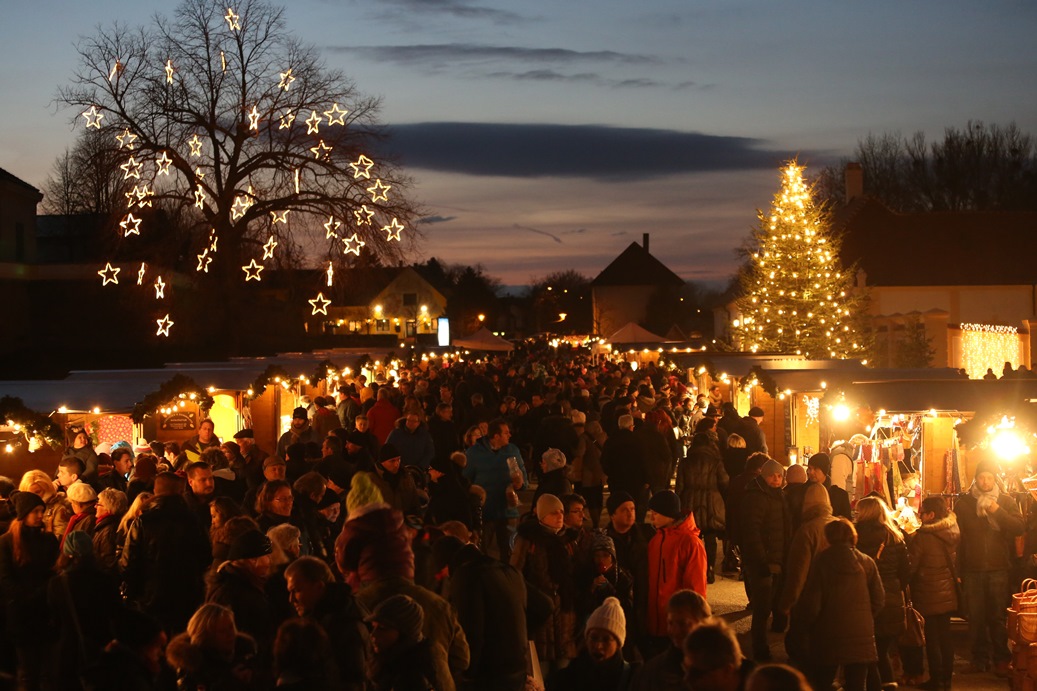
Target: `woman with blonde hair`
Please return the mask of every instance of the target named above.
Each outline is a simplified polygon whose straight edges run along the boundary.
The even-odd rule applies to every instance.
[[[122,517],[118,529],[124,535],[128,534],[130,527],[135,519],[140,515],[150,502],[154,496],[151,492],[140,492],[132,502],[129,508]]]
[[[45,529],[60,540],[64,536],[68,524],[73,513],[71,505],[64,493],[58,491],[52,479],[46,472],[39,470],[29,470],[22,476],[19,486],[19,491],[29,491],[41,497],[45,504],[43,523]]]
[[[882,499],[871,496],[860,499],[856,507],[857,517],[858,549],[876,562],[885,592],[885,604],[875,618],[875,634],[878,657],[878,672],[883,686],[896,683],[890,658],[890,652],[905,629],[906,590],[909,584],[911,570],[908,549],[902,532],[896,522],[892,512]]]
[[[213,603],[206,603],[201,606],[189,620],[186,631],[173,638],[166,650],[167,661],[176,671],[178,688],[242,689],[250,687],[253,675],[252,663],[256,655],[256,646],[252,638],[238,631],[233,612],[224,606]]]

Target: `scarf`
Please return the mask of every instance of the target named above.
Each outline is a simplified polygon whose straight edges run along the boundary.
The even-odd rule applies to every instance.
[[[983,492],[974,481],[969,493],[977,500],[977,515],[980,519],[985,517],[992,530],[1000,531],[1000,526],[994,518],[990,509],[992,505],[997,504],[1000,493],[999,486],[995,483],[990,491]]]

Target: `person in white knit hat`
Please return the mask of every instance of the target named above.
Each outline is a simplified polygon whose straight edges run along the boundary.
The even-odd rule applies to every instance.
[[[625,691],[631,688],[635,667],[623,659],[622,650],[626,637],[626,620],[620,601],[614,597],[609,597],[588,617],[585,627],[585,646],[578,656],[566,667],[557,671],[547,680],[546,691],[564,690],[569,691]]]

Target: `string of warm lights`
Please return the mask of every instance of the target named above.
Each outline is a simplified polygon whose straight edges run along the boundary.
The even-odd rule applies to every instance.
[[[1001,373],[1004,363],[1008,362],[1015,366],[1022,364],[1023,350],[1022,343],[1017,329],[1011,326],[964,323],[960,326],[961,336],[961,367],[965,369],[970,378],[982,378],[989,368],[996,373]]]

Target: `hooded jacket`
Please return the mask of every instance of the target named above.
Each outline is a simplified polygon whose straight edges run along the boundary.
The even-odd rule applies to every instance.
[[[648,622],[648,634],[655,636],[665,636],[667,604],[671,595],[680,589],[691,589],[705,597],[707,584],[707,562],[705,550],[693,514],[688,513],[656,532],[648,546],[649,597]]]
[[[677,474],[677,492],[681,500],[681,506],[693,512],[702,530],[713,531],[723,531],[726,526],[726,511],[722,492],[726,491],[729,479],[719,451],[706,435],[696,435],[686,457],[680,461]]]
[[[738,541],[742,551],[742,557],[746,567],[758,573],[769,565],[783,565],[790,544],[791,528],[789,512],[781,490],[768,486],[762,477],[758,476],[749,482],[745,493],[740,500],[739,534]]]
[[[778,601],[778,607],[780,611],[788,612],[799,597],[807,580],[813,559],[829,546],[824,536],[824,527],[834,520],[828,494],[822,488],[806,494],[802,511],[803,521],[793,537],[786,562],[785,571],[786,576],[781,594]]]
[[[956,561],[961,535],[956,516],[953,512],[944,518],[931,523],[921,525],[908,542],[911,567],[910,581],[913,606],[924,616],[957,611],[959,605],[956,584]]]
[[[876,636],[897,636],[905,630],[905,598],[904,591],[908,584],[910,576],[910,564],[907,547],[903,539],[895,535],[887,528],[877,521],[864,521],[857,524],[858,540],[858,549],[875,560],[885,592],[885,606],[876,618]]]
[[[511,476],[507,461],[510,456],[515,458],[521,471],[523,484],[528,482],[521,452],[515,444],[509,443],[495,450],[490,447],[488,438],[484,437],[466,451],[467,463],[462,474],[475,485],[482,487],[486,492],[486,499],[483,511],[484,521],[499,521],[508,518],[506,496],[507,487],[512,484]]]
[[[351,587],[356,588],[363,584],[390,577],[414,578],[414,556],[403,520],[402,513],[383,504],[373,504],[346,521],[335,545],[336,564]]]

